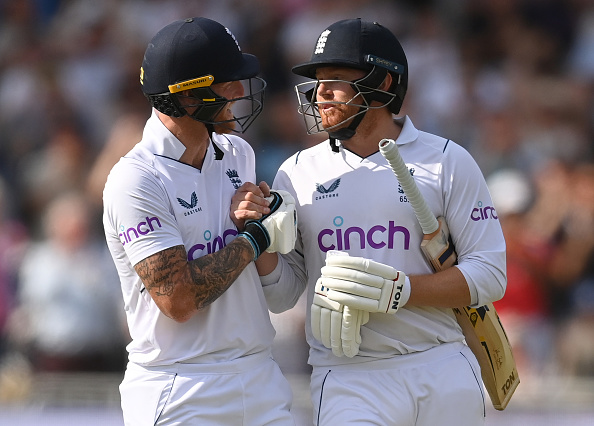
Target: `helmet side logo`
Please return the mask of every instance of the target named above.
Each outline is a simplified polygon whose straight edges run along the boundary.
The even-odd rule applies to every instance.
[[[314,54],[320,54],[324,52],[325,45],[327,41],[328,36],[331,32],[330,30],[326,30],[321,33],[321,34],[317,42]]]
[[[241,48],[236,38],[233,34],[229,29],[225,27],[226,32],[230,35],[235,42],[239,51],[241,52]]]
[[[214,81],[214,77],[211,75],[207,75],[196,78],[173,84],[168,86],[169,92],[172,93],[176,93],[181,91],[186,90],[202,87],[210,87]]]

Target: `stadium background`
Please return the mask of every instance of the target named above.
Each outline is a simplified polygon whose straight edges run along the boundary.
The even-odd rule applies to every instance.
[[[509,246],[509,282],[506,297],[496,305],[514,346],[522,382],[505,412],[489,410],[487,424],[584,425],[594,421],[594,146],[594,2],[588,0],[125,0],[0,0],[0,425],[121,424],[117,387],[124,369],[126,336],[117,277],[105,250],[101,226],[101,194],[107,171],[139,138],[150,109],[139,88],[139,67],[146,44],[156,31],[174,19],[204,15],[229,26],[245,52],[258,55],[268,87],[264,112],[245,136],[257,153],[258,177],[270,183],[280,162],[296,151],[321,141],[320,136],[307,136],[297,110],[291,66],[308,59],[317,36],[330,22],[355,17],[378,21],[396,32],[407,53],[411,78],[403,112],[410,114],[419,129],[446,136],[469,149],[487,177]],[[309,425],[307,349],[303,340],[303,302],[297,309],[272,317],[278,333],[274,353],[294,387],[296,408],[300,421]]]

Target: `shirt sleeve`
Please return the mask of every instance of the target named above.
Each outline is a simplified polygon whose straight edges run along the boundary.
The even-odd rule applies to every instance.
[[[446,151],[443,164],[445,217],[458,255],[458,267],[468,282],[471,298],[471,306],[479,306],[502,299],[507,284],[506,269],[506,248],[502,229],[483,175],[475,161],[465,149],[455,144],[451,144]]]
[[[301,239],[298,233],[296,245],[294,250],[287,254],[278,256],[279,259],[278,264],[274,271],[267,275],[260,278],[267,303],[271,312],[276,313],[280,313],[292,308],[296,304],[307,285],[307,274],[305,268]],[[287,173],[286,168],[295,161],[291,156],[281,167],[275,178],[273,185],[273,189],[281,189],[290,192],[296,200],[298,199]]]
[[[132,265],[162,250],[179,245],[183,245],[183,241],[173,213],[164,187],[157,177],[153,174],[142,164],[133,160],[121,162],[110,174],[104,192],[104,207],[106,215],[106,228],[119,238]]]

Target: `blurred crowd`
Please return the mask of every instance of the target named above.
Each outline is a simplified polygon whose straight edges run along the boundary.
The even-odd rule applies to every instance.
[[[293,65],[308,60],[317,36],[329,24],[340,19],[359,17],[387,25],[400,39],[409,59],[409,88],[402,112],[410,115],[418,128],[448,137],[469,149],[486,175],[508,244],[508,289],[505,298],[495,304],[514,347],[522,379],[548,374],[594,377],[594,4],[589,0],[21,0],[0,0],[0,388],[3,368],[18,353],[34,371],[124,371],[127,334],[117,275],[106,250],[101,223],[102,191],[109,168],[139,140],[150,109],[140,90],[139,69],[147,42],[163,26],[176,19],[197,16],[211,17],[232,29],[244,52],[258,55],[268,85],[264,112],[245,136],[256,152],[258,179],[271,183],[279,163],[296,151],[319,142],[324,135],[306,136],[293,88],[298,81],[290,70]],[[284,350],[281,354],[299,353],[304,356],[279,363],[288,370],[307,356],[300,328],[279,324],[280,344],[300,346],[298,351]],[[302,311],[287,316],[285,320],[303,323]]]

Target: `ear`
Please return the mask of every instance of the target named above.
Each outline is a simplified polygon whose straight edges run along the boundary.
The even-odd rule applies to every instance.
[[[393,79],[391,73],[387,73],[385,78],[379,88],[381,90],[385,91],[389,91],[390,86],[391,87]]]

